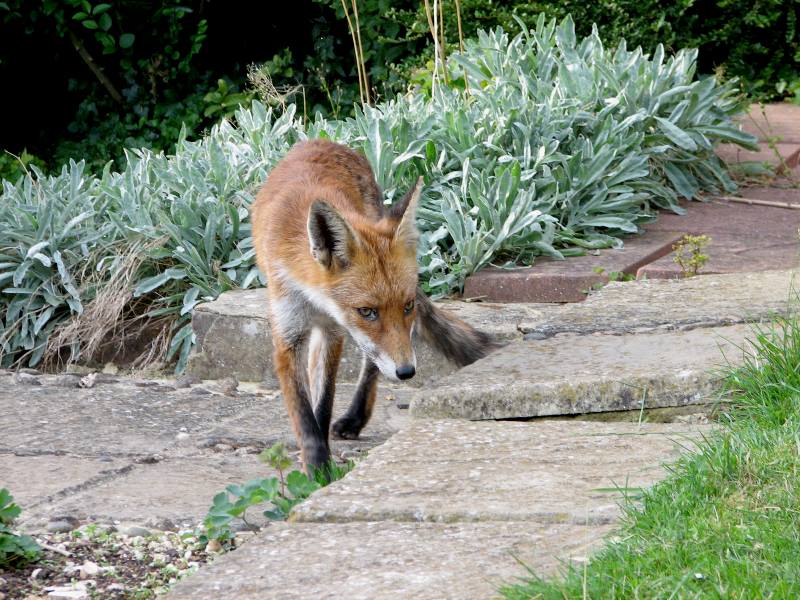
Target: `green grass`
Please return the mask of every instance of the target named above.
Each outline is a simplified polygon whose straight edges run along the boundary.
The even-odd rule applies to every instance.
[[[583,567],[566,567],[560,578],[545,580],[533,576],[501,588],[501,595],[507,599],[618,598],[800,598],[800,405],[800,325],[796,317],[778,318],[772,326],[755,328],[743,367],[727,369],[723,392],[733,405],[721,428],[701,443],[697,452],[687,455],[671,468],[671,476],[644,493],[638,502],[627,504],[622,525],[615,537]]]

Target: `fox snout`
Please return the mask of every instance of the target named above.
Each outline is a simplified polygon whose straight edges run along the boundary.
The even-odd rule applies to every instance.
[[[409,353],[403,353],[407,356],[397,359],[386,352],[379,352],[374,361],[381,373],[386,377],[393,380],[400,381],[411,379],[416,373],[416,358],[412,348]]]
[[[414,364],[403,364],[405,365],[398,366],[395,371],[396,377],[401,380],[405,380],[413,378],[415,374],[416,370]]]

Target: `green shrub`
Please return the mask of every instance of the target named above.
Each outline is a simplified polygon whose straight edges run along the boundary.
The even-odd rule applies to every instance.
[[[7,488],[0,488],[0,568],[14,568],[37,559],[42,550],[30,536],[14,533],[11,529],[11,525],[21,512],[20,507],[13,502],[13,498]]]
[[[654,219],[656,207],[679,211],[678,197],[695,198],[702,191],[731,190],[734,186],[712,148],[721,140],[749,146],[755,141],[732,124],[731,117],[742,109],[734,84],[695,78],[696,51],[682,51],[667,59],[659,46],[651,58],[624,46],[606,50],[596,32],[579,42],[570,18],[558,26],[540,17],[535,28],[511,39],[501,30],[480,34],[461,56],[451,56],[450,72],[461,72],[469,91],[437,85],[434,95],[408,94],[374,107],[357,108],[354,118],[330,121],[319,115],[305,126],[292,104],[281,115],[257,102],[236,112],[236,127],[224,120],[199,142],[179,140],[174,157],[145,150],[128,151],[125,170],[86,176],[82,163],[69,163],[57,177],[45,177],[38,169],[15,184],[4,182],[0,203],[0,304],[5,315],[0,343],[1,365],[35,363],[69,349],[71,360],[88,355],[99,334],[114,334],[128,323],[159,323],[182,370],[194,339],[189,322],[192,307],[228,289],[259,285],[247,208],[270,169],[298,139],[328,137],[364,151],[389,202],[422,174],[427,184],[419,213],[421,282],[431,294],[442,295],[459,290],[465,277],[487,264],[509,261],[530,264],[538,254],[559,257],[622,244],[619,237]]]
[[[792,98],[800,85],[800,37],[797,2],[793,0],[769,0],[755,3],[744,0],[681,0],[667,3],[654,0],[601,0],[597,2],[562,0],[555,2],[520,0],[501,2],[494,0],[460,0],[462,29],[465,38],[475,37],[478,31],[499,27],[513,33],[521,31],[517,18],[528,28],[534,27],[540,13],[560,20],[571,14],[581,36],[589,35],[593,24],[597,24],[604,44],[615,45],[625,39],[631,49],[640,46],[649,54],[660,43],[673,50],[680,48],[699,48],[699,72],[707,74],[721,71],[728,77],[741,77],[746,91],[762,99]],[[359,0],[359,14],[362,32],[369,32],[362,38],[366,63],[378,93],[401,90],[411,71],[423,66],[432,56],[432,45],[424,4],[416,0]],[[331,36],[319,35],[319,56],[337,55],[340,61],[352,61],[353,52],[347,35]],[[458,26],[455,2],[443,0],[444,31],[451,50],[458,48]],[[344,20],[341,0],[314,0],[328,7],[337,20]],[[335,19],[328,19],[323,30],[332,30]]]
[[[62,64],[73,64],[66,89],[60,90],[67,105],[76,107],[65,131],[49,132],[36,150],[37,154],[53,156],[47,163],[56,168],[76,157],[81,157],[92,171],[100,171],[109,159],[124,167],[124,148],[145,147],[160,150],[171,150],[182,129],[199,134],[222,116],[230,116],[232,104],[247,103],[252,95],[240,93],[236,85],[213,76],[198,59],[206,43],[208,26],[201,6],[196,10],[179,0],[161,0],[155,3],[127,2],[108,3],[91,0],[44,0],[40,2],[9,0],[0,4],[0,36],[7,35],[34,45],[46,45]],[[0,64],[13,63],[11,73],[16,73],[29,57],[22,53],[3,57]],[[39,69],[41,65],[28,65],[27,72]],[[66,56],[74,57],[73,63],[68,62]]]

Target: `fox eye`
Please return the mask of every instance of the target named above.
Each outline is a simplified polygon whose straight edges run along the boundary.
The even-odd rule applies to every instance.
[[[413,299],[411,300],[405,304],[404,308],[404,312],[407,316],[409,314],[413,311],[415,304]]]
[[[375,321],[378,317],[378,313],[377,309],[369,307],[361,307],[356,309],[360,316],[370,321]]]

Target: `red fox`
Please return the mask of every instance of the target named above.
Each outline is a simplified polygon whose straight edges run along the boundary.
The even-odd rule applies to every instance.
[[[356,394],[346,414],[332,425],[334,436],[355,440],[370,418],[376,398],[378,373],[397,381],[414,377],[417,363],[411,337],[415,330],[440,352],[459,365],[471,364],[497,346],[490,337],[435,307],[418,286],[416,209],[422,186],[422,178],[395,204],[386,208],[367,159],[347,147],[324,140],[298,142],[273,169],[252,207],[252,230],[258,265],[267,278],[275,369],[301,453],[301,459],[307,471],[326,466],[330,459],[329,434],[337,371],[345,333],[350,335],[364,356]]]

